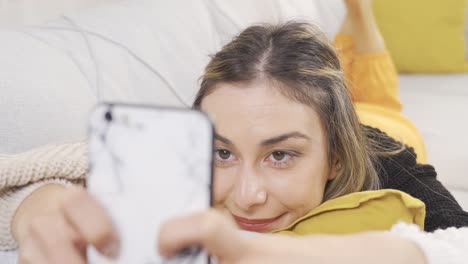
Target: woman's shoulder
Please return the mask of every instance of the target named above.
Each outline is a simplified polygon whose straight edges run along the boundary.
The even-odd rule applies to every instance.
[[[433,166],[426,164],[419,164],[416,160],[416,155],[411,147],[406,146],[376,128],[364,126],[367,136],[370,140],[380,142],[376,145],[379,150],[402,148],[394,152],[390,155],[378,155],[374,161],[375,166],[380,180],[382,188],[397,189],[419,199],[425,203],[426,207],[425,231],[432,231],[442,228],[468,226],[468,213],[463,210],[453,196],[437,178],[437,173]]]
[[[375,166],[382,184],[383,184],[383,188],[389,188],[398,189],[399,185],[404,184],[411,178],[416,175],[419,177],[436,177],[437,175],[433,166],[426,164],[418,164],[417,159],[417,155],[412,147],[403,144],[377,128],[362,125],[364,131],[370,143],[371,152],[377,153],[374,156],[374,166]]]

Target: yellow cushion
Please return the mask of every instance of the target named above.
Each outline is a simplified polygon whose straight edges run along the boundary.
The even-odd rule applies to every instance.
[[[395,224],[401,221],[418,225],[423,231],[424,227],[425,211],[425,206],[423,202],[403,192],[396,190],[386,189],[384,190],[360,192],[350,194],[327,201],[290,225],[284,229],[273,231],[276,233],[296,235],[319,234],[347,234],[375,230],[388,230]]]
[[[464,37],[466,0],[379,0],[374,2],[374,12],[377,22],[391,54],[399,71],[412,73],[423,72],[431,73],[440,72],[447,73],[468,72],[468,64],[465,59],[465,41]]]

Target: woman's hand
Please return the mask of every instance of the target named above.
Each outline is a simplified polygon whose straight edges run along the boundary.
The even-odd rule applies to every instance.
[[[19,244],[19,263],[51,264],[60,263],[76,264],[86,263],[86,246],[89,244],[93,245],[103,254],[112,257],[118,255],[119,245],[119,240],[108,215],[95,199],[84,190],[80,188],[67,189],[58,185],[47,185],[33,192],[21,205],[14,218],[12,227],[13,233]]]
[[[159,241],[159,251],[161,255],[169,257],[174,255],[182,249],[193,246],[202,246],[211,255],[217,257],[219,264],[254,263],[360,263],[409,263],[413,264],[425,262],[424,256],[417,246],[411,242],[384,232],[373,232],[351,235],[324,235],[292,236],[265,234],[261,234],[251,237],[243,236],[231,221],[213,210],[210,211],[173,219],[162,226]]]
[[[176,255],[178,251],[191,246],[202,246],[211,256],[217,256],[220,263],[239,263],[243,257],[242,253],[248,250],[247,240],[240,233],[233,222],[212,209],[208,211],[195,214],[190,216],[177,218],[172,219],[161,226],[159,240],[159,252],[162,256],[169,257]]]
[[[159,240],[159,251],[161,255],[168,257],[174,256],[179,251],[185,248],[193,246],[202,246],[210,255],[215,256],[220,264],[249,263],[317,263],[312,261],[320,260],[322,255],[314,256],[313,252],[316,251],[313,244],[308,244],[307,240],[300,237],[266,234],[259,234],[251,236],[247,236],[242,234],[232,221],[214,210],[211,210],[186,217],[175,218],[164,224],[161,228]],[[321,252],[320,248],[317,252]]]

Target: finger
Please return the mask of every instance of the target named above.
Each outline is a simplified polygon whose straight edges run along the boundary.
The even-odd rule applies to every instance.
[[[245,248],[245,239],[239,234],[235,225],[227,218],[213,210],[196,214],[189,216],[176,218],[169,221],[162,225],[159,237],[159,252],[164,256],[172,256],[182,249],[193,246],[203,246],[210,254],[220,258],[234,260],[239,259]]]
[[[86,263],[85,242],[73,228],[68,224],[60,213],[56,213],[36,218],[31,223],[29,234],[33,239],[34,244],[30,245],[40,250],[42,254],[46,259],[47,263],[54,264],[64,263],[75,264],[82,264]]]
[[[83,237],[85,241],[91,244],[99,251],[103,254],[109,257],[114,258],[118,256],[120,245],[117,233],[113,224],[105,210],[91,195],[84,190],[76,188],[70,192],[69,196],[63,201],[62,208],[66,221],[70,223],[79,234]]]
[[[29,236],[23,240],[22,241],[19,247],[18,260],[18,264],[46,264],[48,263],[46,258],[44,254],[38,245],[40,244],[31,237],[33,236]]]

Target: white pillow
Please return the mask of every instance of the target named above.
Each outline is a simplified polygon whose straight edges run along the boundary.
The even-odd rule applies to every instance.
[[[58,1],[56,0],[43,0],[39,1],[35,0],[28,0],[14,1],[0,0],[0,27],[16,25],[32,25],[41,24],[52,19],[54,19],[65,13],[70,14],[78,12],[100,4],[107,3],[113,1],[120,1],[118,0],[62,0]]]
[[[338,32],[345,15],[345,6],[342,0],[316,0],[312,1],[308,0],[290,0],[288,1],[275,1],[279,4],[280,16],[281,21],[285,21],[293,19],[299,20],[303,20],[315,23],[320,27],[331,41]]]
[[[86,79],[78,70],[75,64],[60,51],[32,37],[20,32],[0,31],[0,38],[0,88],[1,92],[0,103],[0,153],[11,153],[24,150],[42,144],[50,143],[55,141],[82,140],[85,132],[84,120],[86,119],[86,113],[96,100],[90,91]]]
[[[276,23],[278,20],[278,13],[276,1],[266,0],[239,0],[235,1],[215,0],[208,0],[209,4],[209,8],[208,9],[212,17],[214,26],[221,40],[220,46],[225,44],[232,40],[232,38],[240,33],[244,29],[252,25],[262,23]]]
[[[307,21],[319,25],[331,40],[338,31],[345,14],[345,7],[342,0],[317,0],[313,1],[307,0],[287,0],[289,1],[278,0],[274,1],[270,0],[258,0],[254,1],[248,0],[227,1],[223,0],[210,0],[209,10],[213,17],[213,21],[220,36],[223,44],[229,41],[242,30],[251,25],[261,23],[278,23],[293,20]]]
[[[123,48],[89,34],[85,39],[78,29],[93,31],[124,45],[169,82],[187,104],[191,103],[198,87],[198,79],[209,58],[207,54],[214,52],[220,42],[215,33],[205,2],[180,0],[166,1],[155,1],[151,0],[120,2],[109,7],[96,9],[75,17],[70,21],[62,19],[47,25],[56,29],[29,29],[21,31],[0,31],[0,87],[2,94],[0,100],[0,153],[14,153],[45,144],[86,139],[87,116],[91,108],[96,102],[96,64],[99,69],[100,91],[103,100],[164,104],[169,105],[183,105],[174,95],[160,76],[152,72]],[[79,32],[62,30],[59,28],[70,28]],[[91,53],[87,41],[91,44]]]

